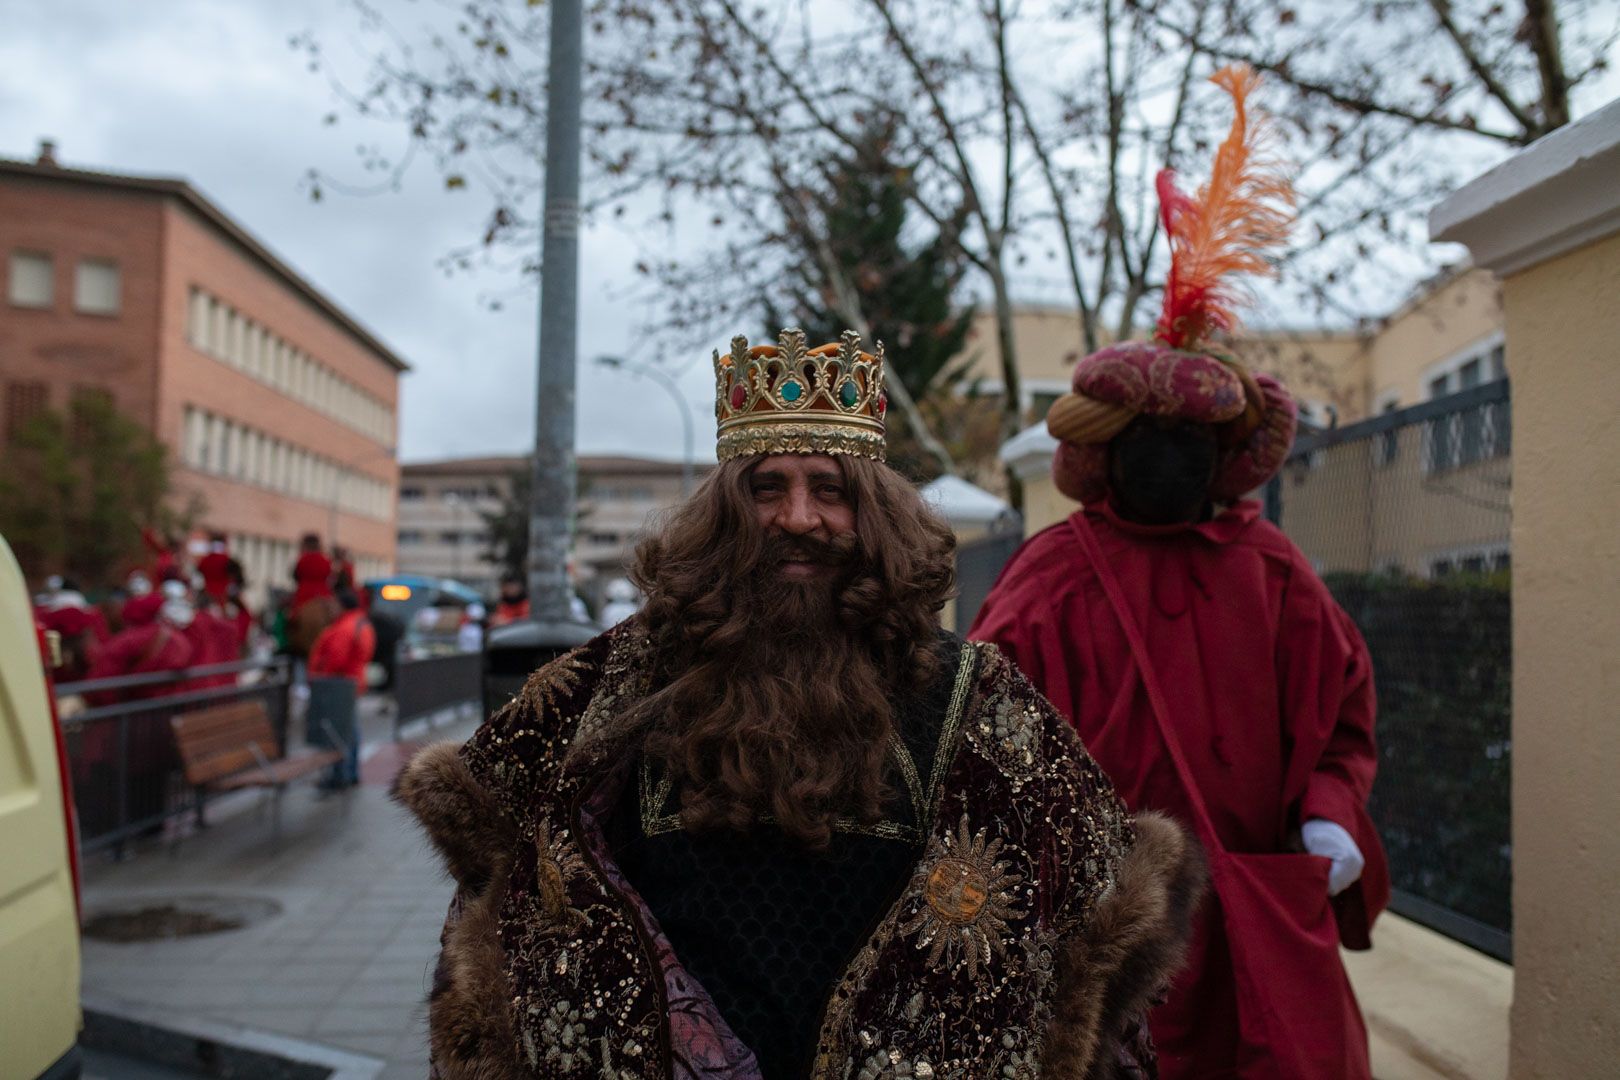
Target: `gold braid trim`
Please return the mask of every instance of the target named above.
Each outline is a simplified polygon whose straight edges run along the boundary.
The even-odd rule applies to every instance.
[[[717,459],[722,462],[741,457],[792,453],[860,456],[884,462],[886,454],[882,432],[856,429],[846,424],[813,424],[790,420],[776,423],[754,424],[720,434],[717,445]]]

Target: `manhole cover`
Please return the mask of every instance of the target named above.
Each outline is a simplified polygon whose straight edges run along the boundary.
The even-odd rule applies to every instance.
[[[92,913],[84,925],[83,936],[102,941],[120,943],[159,941],[242,929],[278,915],[282,907],[274,901],[260,898],[186,897],[134,902]]]

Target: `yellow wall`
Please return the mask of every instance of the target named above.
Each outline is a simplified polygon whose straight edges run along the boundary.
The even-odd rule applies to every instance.
[[[1303,403],[1334,406],[1341,424],[1371,416],[1385,404],[1412,405],[1428,399],[1427,378],[1430,370],[1500,332],[1503,324],[1500,287],[1488,270],[1473,269],[1442,277],[1421,289],[1411,301],[1385,319],[1356,330],[1299,332],[1257,329],[1239,334],[1238,353],[1252,368],[1278,376]],[[1070,307],[1021,306],[1014,311],[1014,332],[1025,396],[1067,390],[1074,362],[1083,354],[1078,317]],[[973,358],[970,375],[995,388],[1001,384],[1000,355],[992,310],[980,310],[968,339],[967,354]]]
[[[1512,1075],[1517,1078],[1613,1077],[1620,1061],[1620,690],[1620,270],[1620,236],[1612,236],[1512,276],[1502,283],[1514,377],[1514,732],[1513,812],[1516,991],[1512,1015]]]
[[[1500,331],[1504,323],[1500,287],[1489,270],[1475,269],[1463,272],[1423,294],[1387,319],[1370,340],[1367,370],[1367,414],[1378,410],[1380,404],[1392,399],[1402,407],[1428,400],[1427,375],[1428,370]]]
[[[1024,479],[1024,495],[1025,499],[1024,518],[1025,522],[1024,533],[1026,538],[1049,526],[1065,519],[1079,508],[1079,504],[1057,490],[1048,472]]]

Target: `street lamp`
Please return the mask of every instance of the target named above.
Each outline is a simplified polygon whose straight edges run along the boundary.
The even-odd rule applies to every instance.
[[[679,406],[683,427],[682,496],[689,496],[691,492],[694,467],[694,423],[689,401],[681,391],[677,382],[659,366],[616,356],[597,356],[594,361],[597,365],[614,370],[627,370],[635,377],[648,377],[663,387]]]

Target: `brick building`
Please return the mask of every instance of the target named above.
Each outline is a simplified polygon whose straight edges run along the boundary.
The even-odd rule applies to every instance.
[[[349,548],[363,574],[385,573],[394,563],[398,467],[395,455],[399,382],[405,362],[185,181],[90,172],[59,167],[48,143],[35,163],[0,161],[0,378],[0,439],[43,407],[63,408],[78,394],[108,394],[120,410],[149,428],[171,450],[179,496],[201,495],[207,504],[202,528],[228,533],[257,601],[267,585],[285,583],[300,535],[311,531]]]

